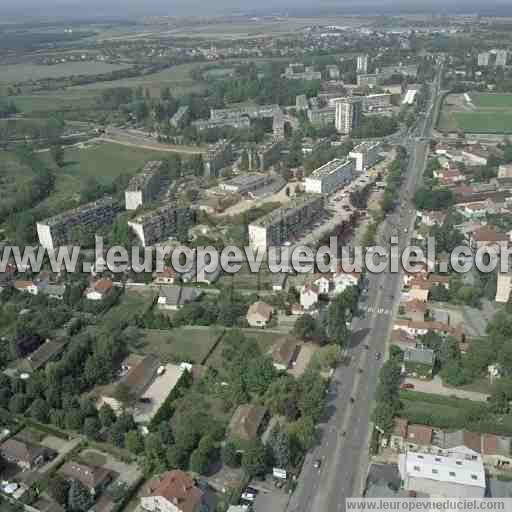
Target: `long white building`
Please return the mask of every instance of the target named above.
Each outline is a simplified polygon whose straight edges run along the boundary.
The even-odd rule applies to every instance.
[[[105,197],[98,200],[61,213],[52,217],[41,221],[36,224],[37,233],[40,245],[50,250],[53,250],[72,241],[73,234],[72,229],[80,227],[87,227],[91,229],[95,229],[103,225],[112,223],[120,209],[114,202],[113,197]]]
[[[353,159],[355,163],[355,171],[362,172],[371,167],[379,160],[382,146],[381,142],[363,142],[353,148],[349,155],[349,157]]]
[[[351,159],[344,160],[338,159],[334,159],[315,170],[305,180],[305,189],[306,193],[326,194],[330,194],[349,183],[352,179],[354,167],[354,163]]]
[[[483,463],[479,454],[465,447],[460,447],[447,454],[441,455],[409,451],[399,456],[399,469],[404,489],[408,491],[420,492],[432,497],[469,498],[484,498],[486,486],[485,473]]]

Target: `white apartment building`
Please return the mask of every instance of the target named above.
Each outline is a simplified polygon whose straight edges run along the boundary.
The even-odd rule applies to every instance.
[[[478,54],[477,61],[478,66],[488,66],[489,64],[490,56],[489,52],[483,52]]]
[[[423,493],[431,497],[470,498],[484,498],[486,486],[485,472],[482,460],[478,453],[463,447],[459,450],[441,455],[409,451],[399,456],[399,470],[405,490]]]
[[[364,142],[354,147],[352,151],[349,153],[349,157],[353,159],[355,163],[355,171],[362,172],[371,167],[379,160],[382,146],[381,142]]]
[[[338,132],[343,135],[350,135],[355,128],[359,127],[361,118],[363,97],[345,97],[334,100],[336,106],[335,117],[335,127]]]
[[[369,56],[366,54],[362,54],[364,55],[358,55],[357,60],[357,73],[366,74],[368,71]]]
[[[326,194],[330,194],[349,183],[352,178],[354,167],[354,162],[349,159],[344,161],[339,159],[334,159],[315,170],[312,174],[305,179],[305,189],[306,193]]]
[[[506,66],[507,62],[507,50],[497,50],[496,53],[496,58],[495,65],[498,66]]]

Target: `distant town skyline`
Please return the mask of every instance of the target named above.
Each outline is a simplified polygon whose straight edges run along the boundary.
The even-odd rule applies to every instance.
[[[45,18],[65,18],[72,19],[109,17],[116,18],[127,18],[148,15],[197,16],[199,12],[204,16],[211,15],[245,14],[281,14],[288,13],[292,15],[334,14],[338,15],[349,14],[380,14],[433,13],[437,14],[466,13],[479,13],[493,15],[507,15],[512,13],[512,6],[508,0],[493,0],[483,3],[478,0],[431,0],[427,2],[420,0],[321,0],[313,6],[304,0],[283,0],[258,2],[257,6],[252,2],[236,0],[224,0],[220,2],[212,3],[201,0],[173,0],[169,1],[159,0],[142,1],[138,0],[105,1],[91,0],[87,2],[88,8],[85,15],[83,7],[84,3],[80,0],[21,0],[1,7],[2,21],[10,17]]]

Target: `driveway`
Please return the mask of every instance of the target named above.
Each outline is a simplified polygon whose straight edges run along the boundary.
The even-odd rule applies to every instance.
[[[431,381],[427,381],[410,378],[405,378],[405,383],[409,383],[414,385],[414,391],[439,395],[444,396],[454,396],[458,398],[482,402],[485,402],[489,395],[482,393],[446,387],[443,385],[441,377],[435,376]]]

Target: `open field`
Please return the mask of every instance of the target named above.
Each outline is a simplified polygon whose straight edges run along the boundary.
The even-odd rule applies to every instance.
[[[496,134],[508,134],[512,133],[512,94],[467,93],[471,99],[471,103],[465,102],[465,95],[461,94],[450,94],[445,99],[437,128],[442,131],[451,132],[462,130],[467,133]]]
[[[117,326],[122,323],[132,320],[135,314],[143,314],[151,305],[152,301],[141,295],[131,294],[123,294],[120,299],[119,303],[108,311],[102,318],[102,324],[104,325]]]
[[[15,96],[11,98],[19,110],[28,117],[40,115],[44,116],[50,113],[66,111],[89,110],[97,107],[97,99],[99,95],[98,91],[68,91],[52,92],[28,95]]]
[[[5,65],[0,65],[0,82],[7,83],[28,81],[29,80],[38,80],[48,78],[53,78],[66,77],[76,75],[96,75],[129,68],[131,65],[123,64],[114,64],[98,61],[86,61],[84,62],[69,62],[52,65],[23,64]]]
[[[163,362],[192,362],[196,364],[201,364],[215,344],[223,332],[222,328],[217,329],[208,327],[185,327],[181,328],[168,330],[143,330],[143,340],[137,349],[143,353],[148,353],[157,355]]]
[[[201,92],[204,88],[203,84],[194,80],[190,76],[190,71],[205,63],[188,63],[186,64],[177,65],[153,74],[137,77],[128,78],[111,81],[98,82],[91,84],[80,86],[71,87],[66,90],[73,94],[83,91],[94,91],[97,93],[103,90],[115,87],[130,87],[135,88],[139,86],[149,90],[152,96],[159,96],[161,88],[169,86],[173,95],[178,96],[195,92]]]
[[[119,176],[123,174],[133,175],[148,161],[153,159],[166,158],[166,154],[160,152],[131,147],[110,143],[101,143],[84,149],[72,148],[65,150],[65,167],[54,169],[57,178],[55,190],[47,200],[51,204],[56,204],[80,192],[82,186],[88,178],[94,178],[104,185],[110,184]],[[44,158],[50,160],[49,154],[44,152]]]
[[[282,333],[269,331],[267,330],[253,329],[247,328],[249,329],[242,329],[243,333],[248,337],[252,337],[256,339],[260,349],[264,354],[268,352],[273,345],[281,338],[286,335]],[[222,353],[225,347],[224,341],[223,343],[222,339],[206,362],[207,366],[217,369],[223,368],[223,360]]]

